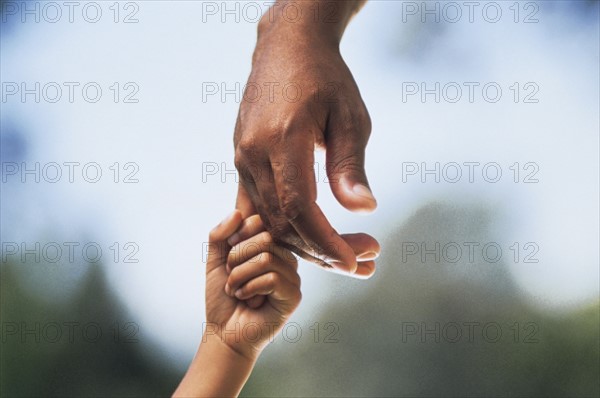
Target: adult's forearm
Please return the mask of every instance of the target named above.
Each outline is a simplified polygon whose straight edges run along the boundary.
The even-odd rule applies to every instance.
[[[273,30],[281,34],[289,33],[285,39],[302,40],[313,38],[317,38],[321,41],[325,41],[338,46],[344,31],[352,17],[360,10],[367,0],[277,0],[263,16],[258,26],[259,38]]]

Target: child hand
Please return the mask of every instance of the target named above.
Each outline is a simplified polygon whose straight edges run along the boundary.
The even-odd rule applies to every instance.
[[[242,214],[237,210],[211,231],[209,238],[209,250],[206,267],[206,305],[207,323],[200,348],[173,396],[237,396],[250,374],[261,351],[283,327],[301,300],[300,279],[297,273],[297,260],[290,251],[274,244],[272,237],[265,229],[258,214],[242,221]],[[357,276],[368,278],[375,270],[374,259],[380,250],[377,244],[365,245],[360,236],[346,235],[345,238],[354,249],[359,265]]]
[[[248,358],[256,358],[260,352],[282,327],[301,301],[300,280],[297,271],[298,263],[291,251],[275,245],[269,233],[265,229],[259,216],[255,215],[243,220],[240,212],[236,210],[220,224],[212,230],[209,236],[209,252],[206,268],[206,302],[207,324],[203,340],[214,335],[236,352]],[[228,244],[227,239],[236,232],[244,240],[232,247]]]

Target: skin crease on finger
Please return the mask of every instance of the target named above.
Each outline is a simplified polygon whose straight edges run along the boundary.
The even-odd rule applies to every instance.
[[[358,260],[358,265],[356,277],[363,278],[371,276],[375,272],[374,262],[372,263],[368,260],[373,260],[377,258],[380,251],[380,247],[376,240],[372,239],[369,235],[358,233],[354,234],[343,234],[342,237],[352,248]],[[263,223],[259,215],[254,215],[245,219],[242,224],[234,234],[228,238],[228,242],[232,247],[241,242],[241,240],[245,240],[265,230]],[[228,273],[232,272],[229,262],[226,269]],[[323,262],[322,267],[330,268],[328,264]],[[293,256],[289,251],[288,256]],[[240,252],[239,247],[236,252]],[[231,245],[232,241],[236,243]]]
[[[353,276],[363,278],[367,275],[373,275],[374,269],[369,268],[365,269],[365,266],[360,262],[371,259],[377,256],[380,251],[380,247],[376,240],[367,234],[359,233],[353,234],[343,234],[342,237],[352,248],[359,261],[358,266],[361,270],[358,275],[351,275]],[[315,257],[311,256],[304,251],[298,249],[297,246],[289,244],[276,238],[274,238],[279,245],[288,249],[307,261],[315,263],[328,270],[333,269],[329,264]],[[238,208],[243,208],[248,207],[248,213],[253,211],[250,202],[247,198],[247,193],[240,184],[238,198]],[[254,215],[252,220],[246,221],[244,225],[249,225],[254,224],[254,220],[260,221],[255,228],[260,228],[264,227],[259,215]],[[292,234],[291,239],[300,239],[296,234]],[[243,232],[246,228],[243,226],[238,232]],[[297,244],[304,244],[304,241],[298,242],[297,240]],[[236,241],[240,239],[239,235],[235,240]],[[374,251],[375,254],[366,254]],[[285,224],[287,229],[289,224]]]
[[[282,101],[280,96],[272,101],[263,98],[256,102],[242,101],[234,136],[236,167],[242,176],[236,205],[239,210],[211,236],[211,242],[231,250],[226,241],[240,226],[242,219],[258,213],[275,241],[283,240],[292,245],[295,252],[306,258],[308,249],[320,253],[326,242],[332,240],[340,252],[330,253],[328,257],[356,264],[350,267],[355,277],[365,278],[373,274],[375,264],[372,259],[380,250],[378,243],[366,234],[338,235],[317,206],[314,176],[303,184],[261,184],[243,177],[251,168],[277,156],[284,160],[312,166],[315,146],[326,145],[328,161],[335,163],[334,174],[328,169],[329,176],[339,177],[344,185],[332,185],[334,196],[345,207],[351,210],[361,210],[361,202],[371,197],[364,169],[364,150],[370,131],[367,112],[352,76],[339,52],[339,42],[347,24],[364,2],[357,0],[329,2],[336,14],[334,20],[324,21],[310,17],[310,6],[327,4],[314,0],[310,2],[294,2],[304,16],[298,23],[289,23],[283,18],[271,21],[271,11],[261,18],[249,82],[259,84],[296,82],[305,96],[303,101]],[[268,264],[242,263],[237,270],[238,284],[244,285],[233,292],[225,293],[223,287],[233,272],[226,270],[227,251],[218,250],[207,258],[205,291],[207,322],[222,330],[231,330],[239,325],[284,324],[301,301],[301,289],[285,277],[298,274],[291,264],[270,258]],[[268,340],[252,341],[226,338],[210,333],[202,343],[174,396],[238,396]],[[332,94],[322,89],[332,82],[338,82],[340,90],[332,98],[342,106],[337,107],[321,100],[323,94]],[[304,143],[289,140],[290,127],[303,129]],[[295,192],[305,203],[292,203],[292,209],[287,208]],[[301,148],[303,157],[299,159],[293,154]],[[235,244],[251,238],[237,236]],[[312,260],[329,267],[321,257]],[[288,0],[276,0],[280,7]],[[267,267],[276,265],[277,272]]]
[[[226,294],[233,297],[242,286],[243,281],[252,279],[259,276],[261,273],[277,271],[294,285],[300,288],[301,280],[296,272],[298,266],[297,261],[291,252],[276,246],[269,236],[269,240],[265,242],[267,247],[257,255],[249,259],[250,253],[244,257],[247,261],[236,267],[229,274],[225,289]],[[263,294],[259,294],[243,300],[249,308],[259,308],[269,297]],[[254,236],[246,243],[254,243],[256,236]],[[256,267],[260,264],[260,267]]]
[[[255,235],[259,232],[265,230],[264,226],[261,219],[259,215],[254,215],[249,217],[242,222],[242,226],[232,235],[227,239],[228,244],[233,247],[238,243],[251,237]]]
[[[279,206],[280,202],[288,203],[291,199],[284,199],[289,195],[298,195],[297,190],[285,183],[276,185],[282,187],[283,191],[278,198],[267,195],[271,198],[264,198],[260,193],[265,194],[272,189],[261,176],[254,175],[253,184],[248,181],[243,186],[249,186],[247,190],[251,192],[251,196],[265,222],[266,226],[273,234],[277,240],[295,247],[294,251],[310,261],[321,263],[323,261],[313,261],[319,258],[315,253],[328,253],[327,245],[320,245],[314,240],[301,239],[293,228],[289,228],[289,220],[282,215],[283,211]],[[353,260],[349,258],[351,248],[343,242],[332,227],[328,225],[329,234],[335,238],[332,242],[334,246],[338,248],[337,252],[329,252],[328,260],[342,260],[342,264],[348,261],[352,266]],[[312,148],[308,146],[305,154],[300,156],[306,160],[313,159],[312,151],[314,147],[313,143]],[[303,196],[316,197],[315,185],[312,180],[308,186],[312,189]],[[262,175],[271,175],[270,170],[262,169]],[[312,231],[323,232],[323,226]],[[331,242],[331,239],[321,239],[322,242]],[[276,170],[274,174],[281,174],[281,170]],[[284,152],[287,150],[291,152],[291,148],[284,148]],[[309,238],[315,234],[308,233]],[[328,224],[323,215],[323,221]],[[283,164],[289,163],[284,159]],[[253,139],[253,146],[257,144]]]
[[[362,269],[359,275],[350,275],[352,276],[364,278],[365,275],[372,275],[374,268],[367,273],[360,261],[364,260],[368,260],[376,257],[380,251],[380,247],[377,241],[369,235],[362,233],[356,233],[354,234],[343,234],[341,237],[352,249],[359,261],[358,267]],[[309,255],[306,251],[298,249],[297,245],[306,245],[293,231],[288,231],[291,227],[284,221],[282,223],[290,235],[287,240],[297,244],[290,244],[274,236],[275,241],[281,246],[286,248],[306,260],[317,264],[326,269],[331,270],[332,267],[327,263],[314,256]],[[251,206],[248,200],[242,203],[239,203],[240,198],[245,198],[246,194],[242,186],[239,187],[243,194],[238,195],[238,207]],[[373,251],[376,254],[366,254]],[[239,235],[235,240],[236,241],[240,239]],[[261,228],[265,225],[258,224]],[[254,217],[260,218],[256,214]],[[241,228],[239,232],[245,229]],[[360,255],[367,255],[365,257]]]
[[[295,24],[263,18],[259,24],[258,42],[253,57],[249,83],[261,85],[270,82],[280,82],[280,88],[254,101],[242,100],[235,129],[236,166],[240,172],[248,173],[250,168],[262,171],[262,176],[253,175],[253,181],[241,180],[250,200],[276,241],[309,261],[351,273],[357,270],[356,257],[365,245],[374,253],[379,253],[379,246],[374,238],[364,234],[350,242],[345,241],[327,221],[316,205],[316,185],[309,171],[313,166],[314,152],[317,147],[325,148],[328,162],[336,164],[328,169],[328,174],[335,181],[330,185],[337,200],[345,207],[353,211],[370,212],[377,206],[370,193],[364,172],[364,151],[370,132],[370,120],[356,83],[339,50],[339,41],[350,18],[361,6],[361,2],[345,2],[340,11],[338,23],[315,26],[308,20]],[[300,177],[306,181],[277,182],[277,174],[281,174],[282,167],[289,164],[300,165],[301,170],[308,170]],[[280,89],[287,82],[293,82],[301,95],[299,100],[290,101]],[[272,171],[275,175],[275,183],[264,179]],[[366,261],[374,256],[363,251]],[[304,207],[310,211],[305,215],[300,214]],[[297,34],[299,28],[303,35]]]
[[[356,265],[352,250],[329,223],[315,201],[317,195],[315,178],[313,169],[314,145],[310,142],[306,143],[304,132],[302,128],[295,128],[292,133],[288,133],[289,139],[283,156],[277,155],[273,156],[272,164],[297,165],[297,172],[291,177],[282,170],[275,174],[275,185],[281,206],[287,216],[287,221],[294,227],[295,231],[309,248],[303,248],[306,253],[353,274]],[[293,147],[303,149],[292,151]],[[285,241],[285,237],[278,236],[278,238]]]

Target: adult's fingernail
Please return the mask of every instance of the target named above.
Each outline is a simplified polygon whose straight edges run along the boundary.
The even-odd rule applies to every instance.
[[[371,191],[368,187],[362,184],[358,183],[355,183],[352,189],[353,193],[364,198],[374,202],[376,203],[376,200]]]
[[[234,294],[236,298],[240,299],[242,296],[242,291],[243,290],[240,289],[236,290]]]
[[[347,272],[352,274],[356,272],[357,267],[357,263],[353,266],[347,264],[343,262],[333,260],[329,262],[333,267],[341,271]]]
[[[231,296],[231,290],[230,286],[226,283],[224,289],[226,294],[230,296]]]
[[[369,252],[364,253],[357,256],[357,260],[362,261],[368,261],[376,259],[379,255],[379,253],[373,251],[369,251]]]
[[[233,247],[234,246],[241,241],[240,234],[236,232],[227,239],[228,244]]]

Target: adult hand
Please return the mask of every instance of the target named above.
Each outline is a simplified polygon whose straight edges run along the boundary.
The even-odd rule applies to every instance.
[[[364,169],[365,150],[371,130],[370,118],[351,73],[339,52],[339,41],[346,25],[361,3],[356,1],[337,2],[323,1],[294,3],[300,17],[291,23],[285,1],[279,1],[279,11],[266,13],[259,25],[259,34],[252,70],[240,109],[234,136],[236,166],[241,176],[237,204],[244,217],[257,212],[276,242],[310,261],[357,276],[368,277],[374,272],[373,259],[378,255],[379,245],[375,239],[365,234],[340,235],[330,224],[316,202],[317,196],[314,169],[314,150],[326,150],[326,171],[333,194],[340,203],[349,210],[367,212],[375,209],[376,201],[371,192]],[[229,241],[233,246],[243,238],[238,236]],[[322,6],[316,13],[315,4]]]

